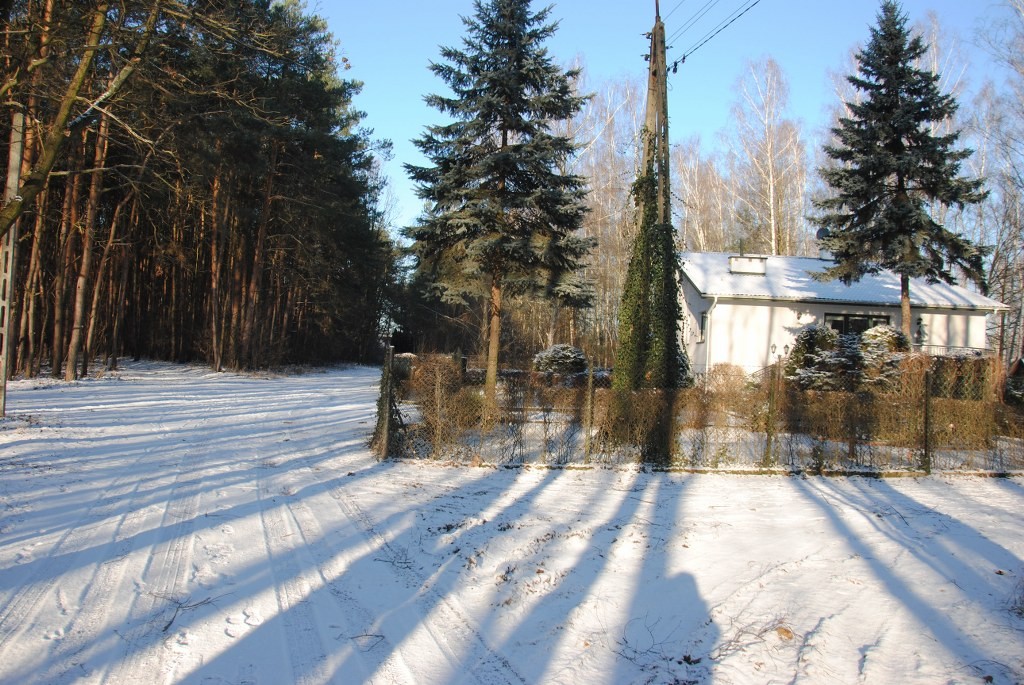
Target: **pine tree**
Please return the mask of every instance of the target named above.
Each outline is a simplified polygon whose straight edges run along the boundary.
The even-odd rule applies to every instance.
[[[569,118],[581,109],[586,99],[576,95],[572,87],[579,70],[561,71],[541,44],[555,32],[557,24],[549,22],[550,8],[531,13],[529,0],[475,0],[473,17],[463,19],[467,34],[461,50],[445,46],[441,51],[445,63],[433,63],[429,68],[449,86],[453,96],[429,95],[426,102],[454,119],[451,124],[428,126],[424,135],[414,142],[434,166],[405,165],[421,197],[429,204],[419,223],[405,233],[416,241],[415,250],[422,266],[440,265],[435,282],[447,300],[455,301],[484,292],[489,301],[489,329],[486,391],[492,399],[496,385],[501,329],[502,300],[505,292],[555,292],[567,273],[578,270],[589,252],[590,243],[574,234],[584,219],[585,180],[558,171],[576,150],[571,139],[551,133],[551,123]]]
[[[884,0],[869,42],[857,55],[858,73],[847,80],[864,95],[860,103],[845,103],[851,115],[841,119],[833,132],[837,143],[824,147],[826,154],[839,165],[819,170],[834,194],[815,205],[824,212],[814,220],[818,226],[829,230],[821,245],[832,253],[836,264],[823,272],[822,279],[838,279],[847,284],[885,268],[901,277],[902,330],[909,338],[911,325],[909,279],[923,277],[932,282],[954,282],[954,267],[985,290],[983,259],[986,251],[934,221],[932,209],[944,206],[963,206],[983,201],[982,181],[960,177],[961,162],[972,154],[968,149],[955,149],[960,132],[943,135],[933,133],[932,125],[954,116],[958,106],[953,97],[938,90],[939,75],[919,68],[916,63],[929,49],[919,36],[910,35],[906,18],[896,0]]]

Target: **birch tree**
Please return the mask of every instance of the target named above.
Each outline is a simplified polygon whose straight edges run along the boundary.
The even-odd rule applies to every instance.
[[[771,57],[758,62],[749,62],[737,86],[739,97],[733,108],[737,144],[732,160],[732,172],[736,188],[739,219],[745,229],[748,245],[772,255],[796,254],[804,250],[804,232],[803,219],[805,206],[806,150],[798,124],[785,117],[788,97],[788,86],[778,64]]]

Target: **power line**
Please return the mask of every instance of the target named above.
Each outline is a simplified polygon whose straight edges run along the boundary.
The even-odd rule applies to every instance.
[[[685,63],[686,59],[696,51],[727,28],[760,2],[760,0],[752,0],[749,4],[736,11],[708,33],[678,59],[670,64],[668,68],[675,72],[680,64]]]
[[[671,10],[665,15],[664,19],[668,19],[675,11],[679,9],[686,0],[680,0],[675,6],[672,10]]]
[[[704,45],[745,14],[761,1],[759,0],[753,0],[747,6],[735,12],[731,17],[723,21],[716,30],[708,34],[697,44],[685,52],[683,58],[687,57]]]
[[[720,0],[708,0],[705,4],[692,15],[688,20],[684,22],[682,26],[665,39],[667,44],[676,38],[681,36],[693,26],[698,21],[706,15]]]

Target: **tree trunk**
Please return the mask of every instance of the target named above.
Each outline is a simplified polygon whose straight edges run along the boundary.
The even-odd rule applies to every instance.
[[[116,305],[113,309],[113,319],[110,344],[109,345],[109,353],[106,363],[106,370],[117,370],[121,331],[127,297],[127,288],[128,278],[132,261],[129,254],[123,254],[122,259],[120,279],[115,292],[115,301]]]
[[[23,289],[19,342],[17,357],[19,368],[25,377],[34,377],[36,373],[36,343],[38,318],[37,307],[42,287],[41,248],[45,224],[48,191],[44,191],[37,197],[36,214],[34,224],[32,244]],[[26,133],[26,144],[31,138],[31,128]],[[21,168],[25,173],[25,165]]]
[[[497,275],[492,275],[490,290],[489,317],[489,333],[485,388],[485,397],[489,406],[493,408],[496,398],[497,376],[500,345],[502,294],[500,279]]]
[[[51,342],[51,375],[55,378],[61,378],[66,351],[65,341],[67,281],[74,262],[72,255],[72,243],[74,236],[74,229],[78,220],[78,200],[81,184],[81,174],[72,174],[66,182],[61,225],[58,241],[58,261],[52,296],[53,306],[53,334]]]
[[[551,306],[552,308],[550,321],[546,337],[546,345],[548,348],[552,347],[555,343],[559,319],[560,309],[560,300],[556,295],[553,299]]]
[[[105,243],[95,279],[87,333],[85,338],[81,372],[82,376],[87,376],[89,360],[93,355],[96,331],[99,325],[100,313],[100,299],[105,290],[104,285],[104,280],[108,271],[121,213],[133,195],[130,191],[117,205],[110,220],[110,226],[107,239]],[[110,289],[114,288],[111,278]]]
[[[277,159],[277,145],[271,151],[270,169],[267,174],[265,186],[263,190],[264,200],[254,247],[250,277],[246,294],[243,299],[244,311],[241,334],[241,354],[244,358],[243,363],[247,366],[254,366],[258,361],[253,340],[263,269],[266,239],[271,211],[274,175]]]
[[[96,139],[92,173],[82,241],[82,254],[76,286],[71,339],[69,344],[65,380],[69,382],[78,378],[77,366],[85,338],[85,328],[87,315],[86,304],[92,298],[88,298],[88,287],[94,252],[94,241],[96,224],[98,220],[100,198],[102,193],[103,175],[102,168],[105,163],[107,147],[107,134],[109,126],[109,118],[102,115]],[[82,360],[83,370],[88,368],[87,361]]]
[[[902,331],[909,341],[913,341],[912,328],[910,292],[910,280],[909,276],[905,274],[901,274],[900,278],[901,288],[901,309]]]
[[[210,263],[211,267],[210,284],[210,321],[211,364],[214,371],[220,372],[223,368],[221,332],[220,299],[221,245],[221,237],[219,209],[221,182],[220,173],[213,180],[210,209],[211,241]]]
[[[238,220],[232,221],[232,234],[240,237],[235,241],[236,245],[232,252],[230,269],[232,274],[231,288],[229,293],[230,303],[230,319],[225,325],[226,332],[224,336],[228,353],[227,364],[232,368],[236,369],[241,368],[240,341],[239,335],[241,326],[242,308],[242,301],[244,297],[244,289],[243,284],[245,280],[243,272],[245,261],[244,257],[245,253],[246,240],[242,237]]]

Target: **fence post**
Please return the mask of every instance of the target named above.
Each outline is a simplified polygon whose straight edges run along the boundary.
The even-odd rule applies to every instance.
[[[393,346],[388,345],[386,352],[380,382],[380,394],[377,405],[377,420],[371,444],[376,450],[378,458],[382,460],[388,458],[390,447],[391,433],[393,429],[392,408],[394,406],[392,373],[393,357]]]
[[[762,459],[762,467],[769,467],[773,465],[774,461],[774,447],[776,402],[777,378],[779,367],[777,361],[770,369],[768,384],[768,401],[767,414],[765,428],[766,435],[765,452]]]
[[[591,454],[591,449],[594,407],[593,408],[594,395],[593,368],[591,365],[588,369],[587,384],[583,410],[584,446],[584,464],[589,463]]]
[[[926,369],[924,377],[924,408],[923,406],[924,418],[923,455],[921,465],[926,474],[930,475],[932,470],[931,439],[930,441],[931,426],[932,376],[931,369]]]

